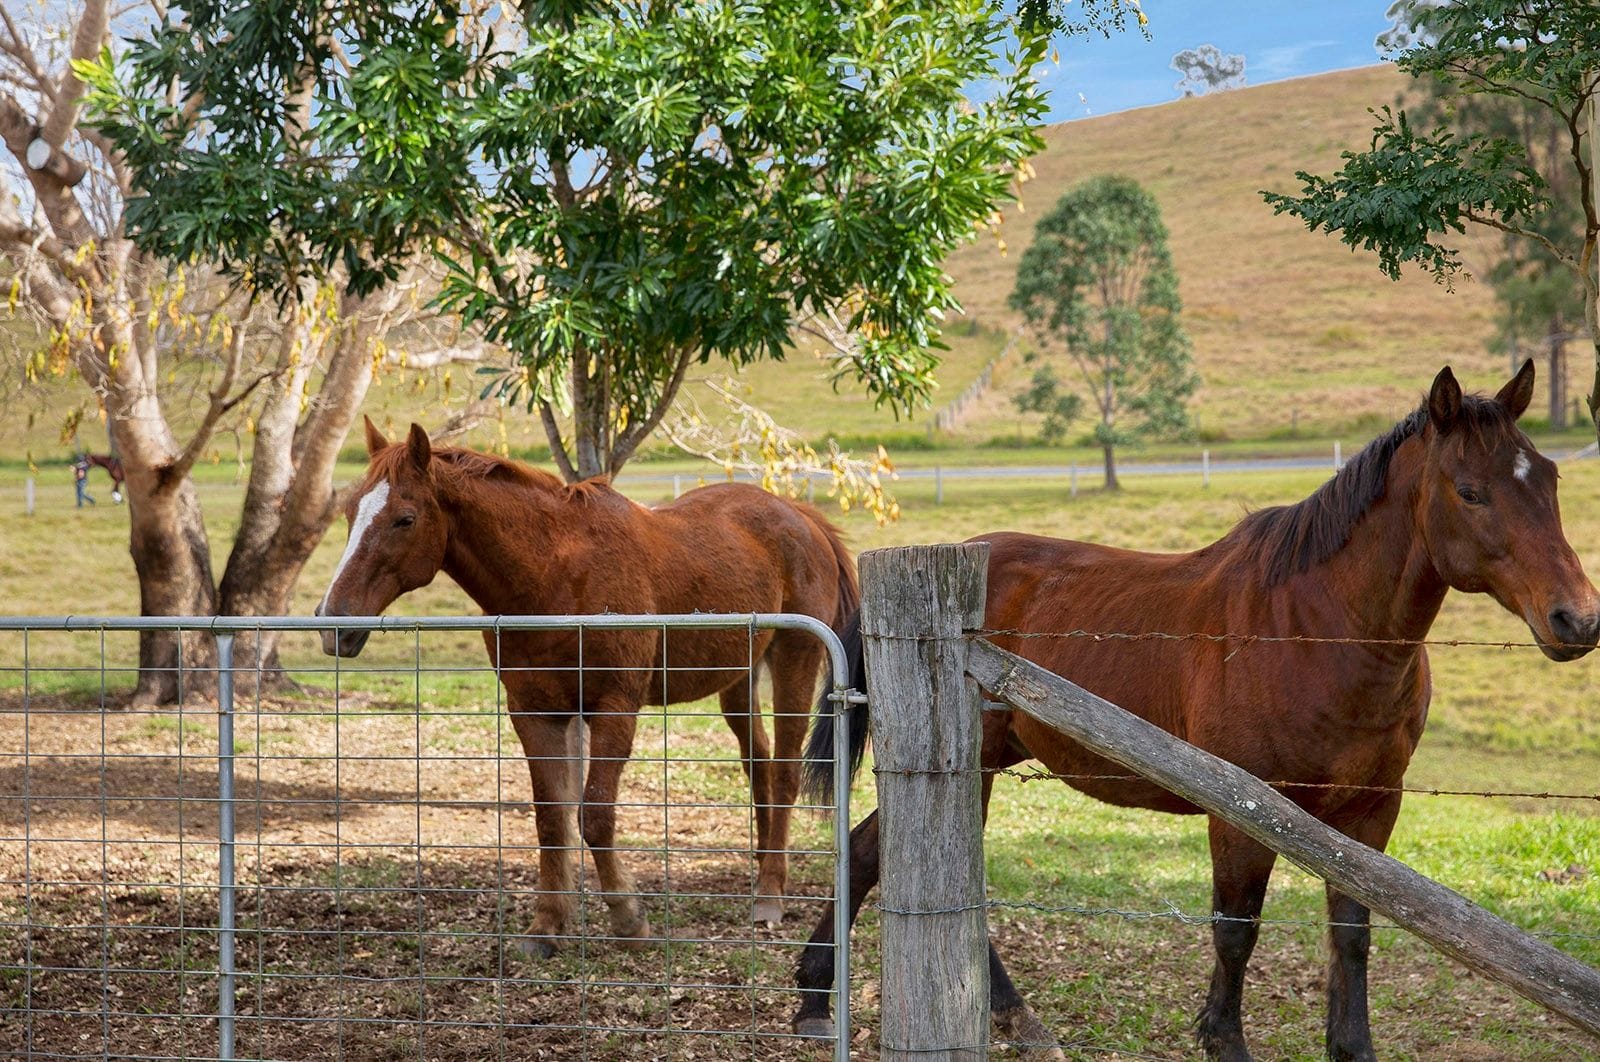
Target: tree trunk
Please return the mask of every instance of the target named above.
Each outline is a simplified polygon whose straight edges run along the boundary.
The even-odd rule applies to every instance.
[[[573,358],[571,377],[573,405],[574,469],[579,480],[601,476],[608,471],[610,447],[608,441],[610,423],[607,363],[603,352],[596,354],[584,349]]]
[[[1564,430],[1567,426],[1566,408],[1567,404],[1565,379],[1566,375],[1565,360],[1565,347],[1566,343],[1565,324],[1560,317],[1552,318],[1549,345],[1549,412],[1550,428],[1555,431]]]
[[[283,369],[262,401],[239,530],[220,584],[219,614],[235,616],[287,615],[291,610],[293,592],[304,566],[338,514],[339,497],[333,486],[334,465],[372,380],[371,337],[384,326],[398,302],[398,293],[389,289],[362,301],[347,297],[340,309],[340,323],[316,405],[303,423],[298,423],[301,390],[316,360],[305,353],[314,345],[309,313],[283,337],[278,367]],[[284,676],[277,653],[281,632],[247,632],[235,641],[236,689],[245,698],[280,684]]]
[[[213,616],[216,600],[208,537],[198,495],[184,461],[184,453],[172,434],[156,388],[154,336],[140,328],[142,288],[111,284],[95,309],[96,333],[82,339],[79,360],[88,379],[102,388],[111,442],[123,460],[130,526],[129,548],[140,593],[141,616]],[[173,703],[194,694],[209,694],[216,688],[214,644],[209,634],[146,631],[139,635],[139,672],[130,703],[135,707]],[[103,348],[124,351],[122,358],[101,360],[95,355]]]
[[[1104,488],[1108,491],[1115,491],[1120,489],[1120,484],[1117,477],[1114,450],[1114,446],[1104,443],[1103,448],[1105,479]]]
[[[141,616],[213,615],[216,601],[207,534],[194,484],[186,476],[166,483],[161,470],[130,462],[126,484],[130,525],[130,549],[140,590]],[[143,632],[139,637],[139,674],[131,702],[134,707],[173,703],[194,693],[206,694],[215,689],[214,646],[209,635],[199,633]]]
[[[1586,288],[1585,315],[1594,351],[1594,377],[1587,403],[1598,441],[1600,438],[1600,263],[1596,245],[1597,239],[1596,224],[1600,222],[1600,90],[1590,94],[1587,139],[1588,143],[1591,202],[1587,206],[1588,221],[1584,265],[1587,271],[1585,277]],[[1590,71],[1594,77],[1600,77],[1600,71]]]

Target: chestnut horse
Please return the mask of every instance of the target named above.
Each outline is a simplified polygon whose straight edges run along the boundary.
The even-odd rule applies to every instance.
[[[1158,555],[1016,533],[981,535],[990,545],[985,626],[992,630],[1064,634],[1071,631],[1237,635],[1238,639],[1189,641],[992,636],[992,640],[1265,780],[1289,782],[1284,794],[1327,824],[1374,848],[1385,848],[1401,805],[1399,787],[1425,724],[1431,688],[1425,639],[1449,590],[1488,594],[1528,625],[1546,657],[1564,662],[1593,649],[1600,629],[1600,598],[1562,532],[1557,501],[1557,470],[1515,425],[1533,394],[1531,361],[1493,399],[1463,394],[1448,367],[1439,373],[1421,407],[1371,444],[1304,502],[1252,512],[1221,540],[1189,554]],[[1241,1016],[1242,987],[1275,854],[1216,818],[1209,822],[1216,964],[1195,1033],[1210,1056],[1249,1059]],[[1033,757],[1091,796],[1116,805],[1191,814],[1201,811],[1019,712],[985,714],[982,764],[1001,769]],[[1326,1049],[1332,1059],[1373,1059],[1367,1000],[1368,909],[1330,887]],[[800,960],[797,1030],[811,1035],[829,1029],[830,951],[813,945]],[[1053,1043],[1021,999],[991,946],[991,1009],[1003,1034]],[[851,918],[878,877],[876,814],[857,827],[851,845]],[[808,779],[833,758],[830,726],[818,726],[808,749]],[[857,719],[848,753],[859,762],[867,733]],[[1354,640],[1248,642],[1248,635]],[[825,917],[812,938],[814,945],[832,942],[831,922]],[[982,779],[985,809],[993,774]]]
[[[317,615],[378,615],[400,595],[428,584],[443,570],[488,614],[690,613],[694,611],[802,613],[837,627],[858,605],[854,565],[833,527],[814,509],[738,483],[703,487],[655,510],[636,504],[600,480],[567,485],[545,472],[475,451],[432,447],[425,430],[413,424],[406,442],[392,445],[367,420],[369,470],[347,504],[351,534]],[[619,776],[631,753],[639,708],[719,696],[724,717],[738,740],[755,807],[759,866],[755,920],[780,921],[786,886],[789,819],[799,785],[801,747],[825,648],[806,632],[739,629],[671,632],[669,647],[658,630],[487,631],[484,640],[505,689],[509,712],[530,769],[539,842],[539,897],[526,951],[548,958],[573,911],[572,806],[577,805],[580,834],[592,853],[616,938],[648,938],[650,930],[632,878],[613,849]],[[751,699],[755,663],[766,666],[772,679],[776,760]],[[348,657],[360,653],[368,631],[324,631],[324,651]],[[588,776],[580,781],[581,724],[589,727]]]

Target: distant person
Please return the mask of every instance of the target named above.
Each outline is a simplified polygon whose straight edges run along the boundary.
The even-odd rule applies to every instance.
[[[82,508],[87,500],[88,505],[96,505],[95,499],[87,493],[87,481],[90,465],[87,459],[80,454],[72,463],[76,494],[77,507]]]

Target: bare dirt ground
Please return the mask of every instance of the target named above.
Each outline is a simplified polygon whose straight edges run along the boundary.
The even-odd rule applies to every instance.
[[[304,715],[286,702],[240,718],[236,737],[239,1057],[288,1059],[681,1058],[815,1057],[817,1046],[788,1038],[793,962],[824,904],[796,898],[782,927],[769,930],[748,924],[754,870],[748,794],[731,739],[641,735],[639,761],[624,774],[618,839],[647,899],[656,944],[634,951],[607,940],[606,907],[592,892],[556,958],[533,960],[516,945],[532,918],[537,889],[537,857],[526,771],[491,723],[450,713],[419,719],[408,711],[342,716]],[[215,713],[136,714],[84,711],[67,697],[34,698],[28,717],[0,698],[0,877],[0,953],[23,961],[0,974],[0,1051],[71,1057],[202,1056],[216,1051],[217,786]],[[823,898],[830,893],[831,857],[795,857],[790,894]],[[821,816],[800,812],[795,847],[825,847]]]
[[[238,1057],[260,1059],[443,1060],[576,1058],[825,1059],[824,1046],[788,1037],[794,962],[830,891],[832,860],[822,853],[793,858],[788,919],[772,931],[747,923],[754,871],[748,794],[732,742],[718,724],[644,725],[621,795],[619,842],[647,900],[657,943],[629,951],[606,939],[605,904],[590,892],[573,935],[552,960],[533,960],[516,947],[536,904],[537,857],[526,773],[497,718],[473,712],[393,710],[355,693],[338,719],[301,701],[270,702],[240,717],[236,734]],[[217,734],[215,712],[104,713],[69,696],[34,697],[25,715],[15,694],[0,694],[0,964],[0,1056],[60,1058],[206,1058],[217,1048]],[[1210,972],[1205,929],[995,912],[995,936],[1018,982],[1074,1058],[1196,1057],[1186,1030]],[[1457,1059],[1594,1057],[1592,1045],[1497,987],[1412,947],[1381,948],[1381,1042],[1390,1057]],[[1319,1020],[1323,961],[1316,942],[1268,933],[1253,963],[1247,1024],[1261,1057],[1301,1057]],[[877,1056],[876,932],[870,910],[855,942],[856,1056]],[[826,849],[828,824],[820,813],[799,811],[793,848]],[[1137,1029],[1126,1028],[1130,1005],[1153,1016]]]

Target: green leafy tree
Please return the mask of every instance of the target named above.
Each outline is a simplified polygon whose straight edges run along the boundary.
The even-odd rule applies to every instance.
[[[1397,60],[1402,70],[1432,82],[1450,100],[1483,114],[1486,96],[1512,100],[1540,112],[1536,127],[1555,132],[1553,145],[1489,125],[1455,127],[1443,120],[1422,132],[1404,109],[1381,108],[1369,150],[1343,154],[1344,166],[1330,178],[1298,172],[1303,188],[1298,196],[1262,193],[1277,212],[1297,215],[1312,229],[1336,233],[1347,244],[1376,252],[1382,272],[1397,279],[1404,263],[1415,262],[1446,283],[1464,268],[1453,238],[1471,224],[1493,229],[1539,249],[1581,288],[1584,315],[1594,344],[1595,380],[1587,404],[1600,436],[1600,282],[1595,271],[1600,219],[1595,190],[1596,136],[1595,98],[1600,87],[1600,5],[1554,0],[1454,0],[1393,5],[1389,11],[1397,26],[1378,40],[1406,47]],[[1539,271],[1540,258],[1524,252],[1508,269],[1525,287]],[[1540,174],[1541,158],[1566,169],[1559,183]],[[1576,227],[1562,220],[1566,212],[1579,216]]]
[[[940,317],[957,305],[941,262],[1009,200],[1022,162],[1038,148],[1043,96],[1031,72],[1046,43],[984,0],[660,4],[644,0],[478,5],[426,2],[401,9],[356,2],[227,0],[176,4],[123,63],[93,72],[105,131],[129,161],[143,195],[128,206],[129,229],[148,250],[180,260],[202,257],[279,296],[336,268],[358,287],[388,282],[419,247],[439,253],[451,269],[440,302],[518,358],[515,370],[492,377],[485,391],[539,415],[558,465],[569,479],[616,473],[659,424],[693,366],[782,358],[796,326],[833,344],[838,382],[855,382],[897,410],[925,403],[933,384]],[[195,107],[169,103],[169,85],[184,84]]]
[[[1040,440],[1048,445],[1056,445],[1063,439],[1072,422],[1078,418],[1082,410],[1082,398],[1066,390],[1052,366],[1044,365],[1037,369],[1025,389],[1013,397],[1013,403],[1019,412],[1043,414],[1040,432]]]
[[[1584,319],[1584,286],[1546,246],[1582,246],[1584,217],[1565,124],[1559,113],[1529,100],[1535,86],[1519,86],[1513,94],[1465,93],[1451,80],[1430,76],[1415,78],[1407,101],[1413,121],[1447,125],[1459,135],[1483,134],[1517,143],[1545,184],[1549,207],[1527,223],[1543,238],[1537,241],[1502,232],[1502,257],[1484,274],[1494,288],[1498,308],[1498,340],[1518,364],[1526,343],[1548,345],[1549,422],[1554,429],[1567,424],[1566,343]],[[1452,0],[1396,0],[1387,13],[1392,26],[1374,41],[1380,54],[1392,54],[1437,40],[1432,27]]]
[[[1078,369],[1099,414],[1094,436],[1104,455],[1106,488],[1118,489],[1114,449],[1153,435],[1177,435],[1189,427],[1185,404],[1197,385],[1187,336],[1181,325],[1178,284],[1157,202],[1136,181],[1119,175],[1091,179],[1067,192],[1038,226],[1032,244],[1022,257],[1011,305],[1022,313],[1043,348],[1062,347]]]

